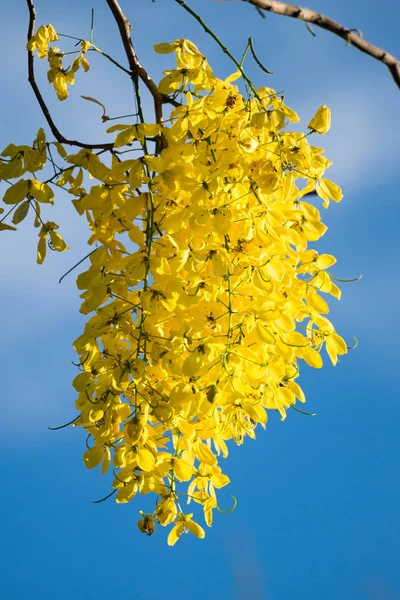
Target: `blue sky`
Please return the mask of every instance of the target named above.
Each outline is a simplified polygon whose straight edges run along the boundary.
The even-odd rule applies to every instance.
[[[178,599],[331,600],[400,599],[399,546],[398,422],[400,417],[398,384],[399,210],[398,175],[399,165],[398,134],[400,92],[384,67],[326,32],[317,30],[314,39],[302,23],[270,14],[263,20],[245,3],[192,0],[192,5],[239,58],[251,34],[259,56],[274,75],[265,76],[248,60],[247,70],[257,84],[285,91],[286,103],[299,113],[304,127],[322,103],[332,109],[332,130],[320,141],[333,163],[328,176],[342,186],[345,196],[341,204],[332,206],[323,216],[329,230],[317,248],[334,254],[339,259],[333,274],[344,279],[364,275],[358,283],[342,284],[342,301],[332,301],[331,319],[348,342],[356,334],[360,344],[334,368],[327,364],[321,372],[303,368],[301,380],[314,419],[292,412],[283,423],[273,414],[266,430],[239,448],[232,446],[224,469],[233,482],[222,500],[229,506],[231,492],[239,501],[233,514],[217,516],[204,541],[185,536],[173,549],[166,546],[166,532],[162,527],[149,539],[135,529],[140,499],[125,505],[90,503],[108,492],[109,479],[84,469],[84,432],[70,428],[53,433],[46,429],[75,417],[72,379],[75,373],[72,343],[84,327],[73,275],[58,284],[59,277],[86,253],[85,232],[66,195],[61,195],[47,218],[63,222],[63,232],[72,250],[61,255],[52,252],[42,267],[36,265],[36,238],[29,222],[17,233],[1,233],[2,342],[0,351],[3,376],[0,427],[2,446],[0,506],[4,524],[0,565],[0,597],[5,600],[38,599],[154,600],[164,593]],[[27,82],[25,47],[27,12],[24,2],[11,2],[2,7],[0,39],[2,93],[0,99],[0,145],[29,143],[44,122]],[[90,74],[80,74],[68,102],[58,103],[46,82],[44,64],[37,65],[38,78],[62,133],[88,141],[106,139],[97,108],[81,99],[80,94],[97,97],[113,116],[133,111],[130,81],[98,57],[92,56]],[[152,44],[187,36],[205,52],[219,77],[235,71],[204,31],[171,0],[120,1],[133,25],[133,39],[140,59],[157,81],[170,58],[152,53]],[[88,37],[91,6],[95,8],[94,44],[124,61],[115,25],[103,0],[58,2],[37,0],[38,23],[52,23],[59,32]],[[373,0],[309,0],[307,5],[361,31],[366,38],[400,57],[396,1],[389,0],[381,11]]]

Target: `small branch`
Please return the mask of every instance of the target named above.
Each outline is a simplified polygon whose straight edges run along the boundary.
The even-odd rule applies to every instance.
[[[107,58],[109,60],[116,66],[130,76],[132,76],[132,74],[130,70],[125,68],[108,54],[104,52],[96,46],[93,43],[88,50],[88,52],[96,52]],[[57,35],[60,37],[64,37],[76,40],[79,42],[84,42],[85,40],[84,38],[80,38],[61,33],[57,31]]]
[[[52,118],[49,110],[42,96],[35,79],[34,68],[34,56],[33,52],[28,50],[28,80],[31,86],[45,118],[49,126],[51,131],[55,138],[59,143],[91,149],[107,149],[112,148],[113,144],[108,143],[98,144],[88,144],[73,140],[69,140],[62,135],[55,124]],[[26,0],[29,12],[28,42],[33,35],[36,16],[33,0]]]
[[[357,34],[356,30],[347,28],[335,21],[315,11],[277,0],[241,0],[261,9],[276,14],[301,20],[327,30],[343,39],[348,43],[352,45],[362,52],[365,53],[386,65],[390,72],[397,86],[400,88],[400,62],[392,55],[375,45],[367,41]]]
[[[253,57],[253,58],[259,67],[262,71],[269,75],[273,75],[273,73],[264,67],[264,66],[256,55],[253,43],[251,36],[248,40],[249,45],[251,53]]]
[[[136,89],[135,78],[139,78],[146,86],[153,98],[155,111],[156,122],[162,124],[162,103],[169,103],[175,106],[180,106],[178,103],[159,91],[156,85],[139,61],[134,48],[131,37],[131,26],[127,18],[123,12],[117,0],[107,0],[107,3],[113,15],[118,27],[129,65],[132,79]]]
[[[106,58],[116,66],[127,74],[131,77],[132,77],[132,75],[131,71],[125,68],[108,54],[104,52],[98,48],[94,46],[93,46],[89,49],[89,51],[96,52],[100,54]]]

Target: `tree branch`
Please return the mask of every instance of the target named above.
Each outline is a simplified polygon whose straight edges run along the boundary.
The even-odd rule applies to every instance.
[[[34,55],[32,51],[28,50],[28,80],[31,86],[45,118],[54,136],[59,143],[91,149],[109,149],[113,147],[113,143],[93,144],[88,144],[73,140],[69,140],[62,135],[55,124],[52,118],[49,110],[43,98],[36,82],[34,70]],[[29,19],[28,32],[27,36],[29,41],[33,34],[34,30],[36,15],[33,0],[26,0],[27,2],[29,13]]]
[[[375,45],[365,40],[352,29],[350,29],[323,15],[315,11],[277,0],[242,0],[262,10],[280,15],[298,19],[307,23],[311,23],[340,37],[353,46],[384,64],[389,70],[397,86],[400,88],[400,62],[392,55]]]
[[[123,12],[117,0],[107,0],[107,3],[113,15],[118,27],[129,65],[132,74],[132,78],[137,77],[144,83],[152,96],[154,101],[155,114],[157,123],[161,124],[162,120],[162,103],[169,103],[175,106],[180,106],[177,102],[160,92],[154,82],[139,61],[136,54],[132,41],[130,32],[132,28],[127,18]]]

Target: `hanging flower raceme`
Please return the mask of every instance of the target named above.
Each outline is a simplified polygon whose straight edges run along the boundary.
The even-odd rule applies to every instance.
[[[328,107],[320,107],[305,134],[288,130],[288,126],[300,119],[271,88],[263,87],[247,98],[234,83],[241,76],[240,71],[225,80],[218,79],[197,47],[186,39],[155,46],[159,53],[176,53],[177,67],[166,72],[159,91],[179,97],[180,103],[163,123],[118,124],[110,128],[116,150],[133,146],[141,151],[134,159],[122,160],[114,150],[109,165],[90,149],[68,156],[60,144],[56,148],[70,166],[56,180],[69,189],[77,212],[88,220],[92,250],[89,268],[76,280],[83,302],[80,312],[89,315],[83,334],[73,344],[80,357],[80,372],[74,380],[79,417],[73,425],[85,427],[91,441],[83,459],[88,469],[100,466],[103,474],[112,466],[115,475],[112,485],[117,503],[127,503],[139,494],[155,494],[154,512],[140,515],[139,530],[151,536],[157,525],[172,526],[167,542],[172,546],[185,531],[204,538],[204,531],[182,507],[182,501],[202,505],[206,525],[211,526],[213,509],[219,509],[217,491],[229,483],[229,477],[221,471],[220,458],[227,456],[230,441],[242,444],[247,435],[255,439],[257,426],[266,427],[269,411],[278,411],[283,421],[290,409],[306,399],[298,382],[302,363],[320,369],[324,347],[333,364],[348,348],[328,318],[327,294],[340,299],[340,292],[328,271],[336,259],[308,247],[326,232],[319,210],[308,199],[314,190],[327,206],[342,199],[341,188],[323,176],[330,163],[319,148],[309,144],[310,133],[324,134],[331,124]],[[51,201],[45,188],[39,194],[38,181],[21,179],[7,192],[6,202],[23,202],[28,192],[39,202]],[[49,235],[57,250],[67,249],[54,230],[57,226],[48,222],[41,227],[40,240]],[[50,31],[29,43],[46,55],[48,41],[56,38]],[[153,155],[148,147],[162,135],[163,151]],[[22,175],[21,153],[15,152],[15,178]],[[83,171],[96,180],[89,190],[83,187]],[[11,171],[9,162],[0,164],[0,170]]]

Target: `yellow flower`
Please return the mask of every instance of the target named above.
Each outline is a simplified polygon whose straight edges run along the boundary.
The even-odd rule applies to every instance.
[[[59,252],[62,252],[69,249],[62,237],[54,230],[60,227],[55,223],[49,221],[43,224],[39,232],[39,240],[38,247],[37,260],[38,264],[42,264],[45,258],[46,254],[47,242],[47,238],[50,237],[51,248]]]
[[[36,48],[39,58],[46,58],[48,51],[48,46],[49,42],[57,41],[58,39],[56,32],[52,25],[48,24],[50,25],[44,26],[40,26],[36,33],[29,40],[27,45],[27,49],[33,52]]]
[[[326,349],[329,356],[331,360],[333,365],[337,364],[338,360],[337,356],[346,354],[348,350],[345,341],[340,336],[335,333],[331,333],[326,340]]]
[[[176,543],[183,533],[189,532],[199,538],[205,538],[205,532],[202,527],[192,520],[193,513],[190,514],[186,515],[181,514],[178,518],[174,526],[170,532],[168,538],[168,545],[172,546]]]
[[[141,510],[140,513],[141,514],[143,518],[138,521],[137,525],[139,530],[149,536],[150,536],[154,533],[155,529],[155,524],[152,515],[147,514],[146,516]]]
[[[331,114],[330,110],[326,105],[322,105],[317,111],[313,119],[309,122],[308,127],[314,131],[322,135],[328,132],[330,128],[331,124]]]
[[[327,207],[330,199],[334,200],[335,202],[339,202],[344,197],[340,188],[333,182],[327,179],[321,178],[318,182],[316,189],[317,194],[324,200],[324,206]]]
[[[166,497],[161,500],[157,507],[155,514],[158,522],[163,526],[172,523],[175,519],[177,515],[177,509],[175,500],[171,497]]]

